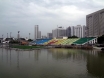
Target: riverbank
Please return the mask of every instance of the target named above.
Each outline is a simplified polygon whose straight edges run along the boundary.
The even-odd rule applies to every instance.
[[[30,50],[39,49],[46,48],[44,49],[48,48],[46,49],[51,48],[62,48],[75,49],[85,49],[92,50],[93,48],[93,46],[87,45],[33,45],[35,46],[29,45],[25,45],[11,44],[8,44],[1,46],[5,48],[17,49]]]
[[[11,48],[24,49],[34,49],[41,48],[45,48],[42,46],[34,46],[22,45],[14,45],[16,46],[11,46]]]
[[[57,45],[52,47],[57,48],[63,48],[76,49],[87,49],[92,50],[93,48],[93,46],[85,45]]]

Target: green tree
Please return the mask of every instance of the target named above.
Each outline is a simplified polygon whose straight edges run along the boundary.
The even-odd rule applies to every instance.
[[[101,36],[97,38],[97,42],[100,44],[104,44],[104,35]]]

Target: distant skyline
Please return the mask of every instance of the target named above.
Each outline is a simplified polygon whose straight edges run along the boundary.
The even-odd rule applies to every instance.
[[[10,33],[11,32],[12,32],[11,35],[13,37],[17,37],[18,31],[20,31],[20,36],[25,37],[29,37],[29,33],[31,33],[30,37],[33,38],[34,38],[34,27],[35,25],[39,25],[39,29],[42,33],[42,35],[48,35],[46,34],[52,32],[52,28],[53,29],[57,28],[57,24],[59,26],[63,26],[65,28],[69,26],[86,25],[86,15],[87,15],[93,12],[100,10],[104,8],[104,0],[0,0],[0,37],[2,37],[2,33],[4,37],[7,37],[7,32],[9,37]]]

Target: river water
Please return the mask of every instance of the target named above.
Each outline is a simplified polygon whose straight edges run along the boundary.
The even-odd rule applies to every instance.
[[[104,78],[104,53],[100,52],[101,51],[90,50],[86,50],[68,49],[45,49],[29,51],[19,51],[4,49],[0,48],[0,78]]]

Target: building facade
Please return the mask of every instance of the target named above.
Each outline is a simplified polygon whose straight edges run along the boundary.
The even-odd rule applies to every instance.
[[[42,39],[47,39],[47,37],[46,36],[42,36]]]
[[[80,38],[86,37],[85,36],[85,30],[86,26],[84,26],[78,25],[74,27],[74,35]]]
[[[65,36],[66,36],[66,29],[63,28],[63,27],[59,27],[57,28],[53,30],[52,29],[53,38],[57,37],[55,38],[61,38]]]
[[[39,31],[39,26],[37,25],[35,25],[35,39],[38,39],[39,33],[38,35]]]
[[[67,29],[66,27],[66,35],[67,37],[71,37],[71,28],[70,25]]]
[[[53,38],[53,37],[52,33],[47,33],[47,38]]]
[[[41,31],[38,31],[38,39],[41,39]]]
[[[71,26],[71,36],[74,36],[75,35],[75,31],[74,33],[75,30],[75,27],[73,26]]]
[[[96,12],[90,14],[86,16],[86,20],[87,30],[87,36],[90,37],[97,37],[103,35],[104,35],[104,9],[103,9],[101,10],[100,10]]]

